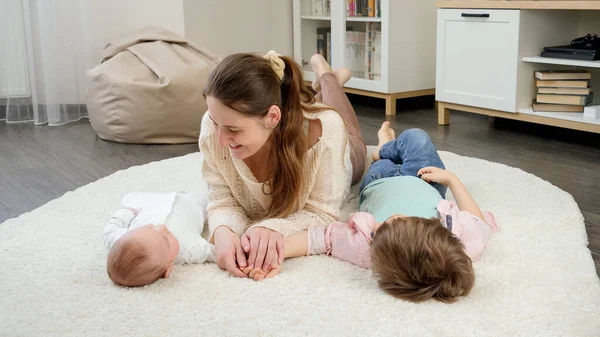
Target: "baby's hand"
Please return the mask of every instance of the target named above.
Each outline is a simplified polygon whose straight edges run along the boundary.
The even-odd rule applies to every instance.
[[[433,182],[442,184],[447,186],[457,177],[453,173],[436,167],[431,166],[429,167],[422,168],[418,171],[417,176],[428,183]]]
[[[254,279],[252,280],[258,281],[262,280],[266,278],[271,278],[277,275],[280,271],[280,267],[277,267],[272,269],[268,272],[266,272],[260,268],[256,268],[252,269],[251,267],[247,267],[243,269],[241,269],[243,273],[249,276],[249,278]]]
[[[136,217],[139,213],[139,210],[131,207],[128,207],[126,208],[133,212]]]

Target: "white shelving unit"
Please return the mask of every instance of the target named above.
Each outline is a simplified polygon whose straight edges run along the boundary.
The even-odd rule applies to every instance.
[[[396,115],[396,99],[435,94],[435,67],[436,11],[431,2],[416,0],[380,0],[381,17],[346,16],[346,0],[330,0],[330,15],[316,15],[308,8],[320,0],[293,0],[294,54],[296,61],[303,66],[306,81],[312,81],[315,77],[308,63],[311,56],[317,52],[317,29],[330,28],[330,63],[334,69],[344,66],[349,67],[347,55],[347,29],[357,32],[366,32],[368,28],[381,31],[381,44],[376,46],[380,53],[380,76],[353,77],[345,84],[345,92],[386,99],[386,115]]]
[[[438,40],[436,72],[437,77],[436,96],[438,103],[438,124],[449,125],[449,110],[457,110],[504,118],[600,133],[600,119],[592,112],[600,110],[600,61],[591,61],[538,57],[544,46],[565,45],[575,38],[591,32],[600,32],[600,11],[585,10],[588,2],[591,10],[600,5],[600,1],[587,1],[581,4],[581,11],[561,10],[519,10],[519,6],[526,8],[534,5],[550,9],[571,9],[572,2],[546,1],[527,2],[507,1],[438,1]],[[591,105],[584,108],[584,113],[532,111],[532,103],[537,93],[533,72],[541,70],[565,70],[578,68],[586,69],[592,73],[591,85],[595,98]],[[485,4],[493,4],[497,6],[508,6],[508,9],[491,9]]]

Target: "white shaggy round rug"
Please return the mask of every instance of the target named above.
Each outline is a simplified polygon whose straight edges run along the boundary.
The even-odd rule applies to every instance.
[[[567,193],[529,173],[499,164],[442,152],[442,157],[448,168],[462,179],[482,208],[490,210],[496,215],[500,230],[492,239],[482,259],[474,264],[477,276],[475,288],[468,297],[450,305],[432,301],[416,304],[401,301],[381,293],[368,271],[325,256],[296,259],[284,262],[283,272],[275,278],[261,282],[232,278],[212,264],[176,267],[171,277],[144,288],[128,289],[114,286],[107,277],[105,267],[106,252],[101,238],[105,221],[119,205],[124,194],[134,191],[201,191],[201,155],[197,153],[127,169],[68,193],[31,212],[0,224],[0,336],[244,336],[505,336],[600,336],[600,285],[587,244],[583,217],[572,197]]]

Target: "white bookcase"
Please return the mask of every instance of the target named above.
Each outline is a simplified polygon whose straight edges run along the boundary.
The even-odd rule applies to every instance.
[[[436,12],[434,1],[412,0],[387,0],[373,1],[379,3],[380,17],[347,16],[347,0],[329,0],[329,6],[320,6],[328,0],[293,0],[294,52],[294,57],[298,63],[303,65],[306,81],[312,81],[315,76],[308,63],[311,56],[317,52],[318,31],[325,29],[329,32],[329,37],[321,36],[329,45],[329,61],[334,69],[345,66],[352,70],[360,63],[361,57],[353,54],[362,54],[368,59],[367,45],[370,39],[364,40],[362,53],[359,39],[368,37],[368,30],[374,37],[380,30],[379,37],[371,39],[371,76],[356,71],[345,87],[346,92],[386,99],[386,115],[396,115],[396,99],[435,94],[435,84]],[[368,70],[368,60],[364,69]]]

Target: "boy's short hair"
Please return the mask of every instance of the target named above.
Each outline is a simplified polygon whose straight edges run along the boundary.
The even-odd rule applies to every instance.
[[[149,258],[147,248],[139,241],[126,238],[121,238],[115,242],[109,252],[107,259],[107,272],[111,280],[118,285],[131,287],[144,286],[153,283],[164,275],[165,271],[164,266],[156,265],[152,265]]]
[[[473,287],[475,277],[471,260],[465,253],[463,243],[448,230],[442,226],[439,219],[428,219],[416,217],[396,217],[385,221],[377,231],[371,243],[371,250],[372,268],[381,289],[394,297],[415,302],[421,302],[431,298],[448,303],[455,302],[459,297],[468,295]]]

